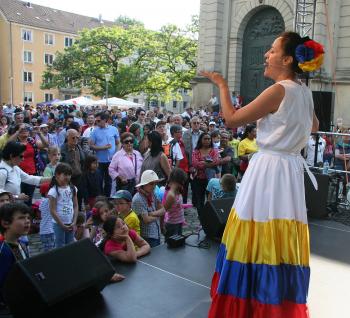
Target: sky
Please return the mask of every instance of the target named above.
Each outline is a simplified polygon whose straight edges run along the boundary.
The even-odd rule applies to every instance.
[[[192,15],[199,15],[200,0],[99,0],[95,1],[79,0],[62,0],[58,1],[48,0],[33,0],[32,3],[79,14],[98,18],[100,13],[103,19],[112,21],[121,15],[129,17],[143,22],[146,28],[155,30],[159,30],[161,26],[168,24],[174,24],[180,27],[190,24]]]

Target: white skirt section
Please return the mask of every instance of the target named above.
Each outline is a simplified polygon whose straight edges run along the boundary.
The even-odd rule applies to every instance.
[[[304,164],[305,160],[299,154],[291,154],[280,152],[261,150],[253,156],[242,180],[233,206],[240,219],[245,220],[252,220],[261,222],[265,222],[274,219],[284,219],[301,221],[307,225],[307,217],[305,201],[304,178]],[[314,178],[313,174],[309,177]]]

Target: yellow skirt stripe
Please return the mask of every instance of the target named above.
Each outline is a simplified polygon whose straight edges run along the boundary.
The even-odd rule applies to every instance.
[[[296,220],[275,219],[263,222],[240,220],[233,207],[228,219],[225,231],[221,242],[225,244],[227,253],[226,258],[228,260],[244,263],[267,264],[271,265],[288,264],[294,265],[309,266],[309,236],[308,225]]]

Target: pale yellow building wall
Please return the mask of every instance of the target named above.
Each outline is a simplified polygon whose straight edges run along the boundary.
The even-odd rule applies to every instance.
[[[10,56],[10,25],[0,14],[0,102],[3,103],[12,102],[10,97],[11,93],[10,88],[10,73],[11,69]]]
[[[64,51],[64,45],[65,37],[70,37],[74,38],[77,36],[70,34],[66,34],[53,31],[40,29],[16,24],[13,24],[12,29],[13,53],[13,66],[14,88],[14,103],[16,104],[23,103],[24,97],[24,92],[33,92],[33,104],[45,101],[45,93],[49,93],[53,94],[53,98],[60,98],[59,93],[57,89],[43,90],[40,88],[42,81],[42,75],[46,68],[44,61],[45,54],[51,54],[55,56],[58,51]],[[32,32],[32,42],[22,40],[22,29],[31,30]],[[48,33],[54,35],[54,45],[49,45],[45,44],[45,34]],[[32,51],[32,63],[24,63],[24,51]],[[32,72],[32,83],[25,83],[23,77],[23,72]]]

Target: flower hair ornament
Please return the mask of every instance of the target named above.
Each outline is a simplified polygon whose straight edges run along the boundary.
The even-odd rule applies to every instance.
[[[299,68],[304,72],[311,72],[315,71],[320,68],[323,62],[324,56],[324,50],[323,46],[319,43],[313,40],[308,37],[303,38],[304,42],[296,47],[295,53],[296,59],[298,63]]]
[[[92,215],[97,216],[98,214],[98,209],[96,208],[92,208],[91,212],[92,210]]]

